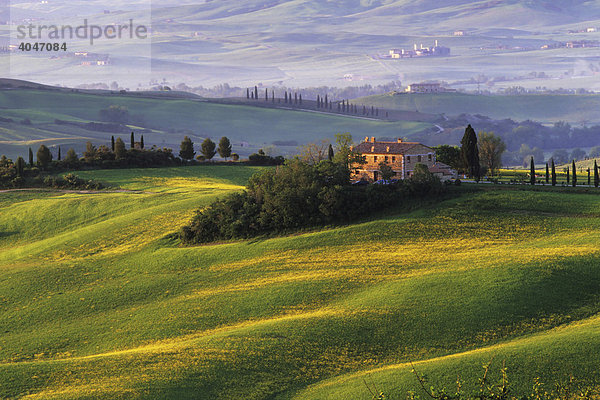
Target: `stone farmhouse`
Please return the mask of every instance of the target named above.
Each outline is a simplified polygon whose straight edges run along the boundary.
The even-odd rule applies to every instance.
[[[366,163],[362,164],[355,163],[351,167],[351,178],[355,180],[374,181],[381,179],[380,165],[382,162],[388,164],[396,174],[395,179],[404,179],[408,178],[412,175],[415,165],[420,163],[426,165],[433,174],[437,176],[443,181],[457,178],[457,172],[453,170],[447,165],[436,161],[435,150],[420,143],[414,142],[404,142],[401,138],[394,142],[380,141],[376,141],[375,137],[366,137],[364,141],[351,149],[364,157]]]

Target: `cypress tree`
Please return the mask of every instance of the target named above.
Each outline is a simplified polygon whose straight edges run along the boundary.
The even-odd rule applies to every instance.
[[[587,183],[588,187],[591,183],[591,170],[588,166],[587,170],[588,178]]]
[[[366,108],[363,104],[363,109],[362,114],[365,115],[366,115]]]
[[[570,182],[570,171],[568,166],[567,168],[567,184],[571,183]]]
[[[59,145],[57,159],[59,161],[61,161],[61,149]]]
[[[577,178],[575,162],[573,159],[572,164],[573,173],[572,182],[572,186],[575,187],[577,183]]]
[[[257,99],[258,101],[258,95],[259,97],[258,92],[258,88],[259,87],[255,86],[255,90],[254,92],[256,101]]]
[[[320,97],[321,96],[317,95],[317,101],[316,99],[317,104],[316,107],[319,108],[320,108]]]
[[[114,152],[115,150],[115,141],[114,136],[111,136],[111,151]]]
[[[372,106],[371,109],[371,115],[374,115],[375,113],[374,106]]]
[[[247,88],[247,99],[250,99],[250,95],[249,88]]]
[[[597,188],[599,186],[600,182],[600,177],[598,169],[597,161],[595,159],[594,164],[594,186]]]
[[[469,124],[461,141],[461,159],[468,175],[475,178],[478,181],[480,177],[480,170],[479,155],[477,143],[477,136],[474,129]]]
[[[116,160],[120,160],[126,158],[126,154],[127,154],[126,150],[125,145],[122,139],[120,137],[116,139],[115,146],[115,152],[114,150],[115,158]]]
[[[28,152],[29,164],[32,168],[34,164],[34,162],[33,153],[31,149],[32,148],[29,148]]]
[[[303,95],[299,94],[299,104],[302,105],[302,96]]]
[[[329,144],[328,153],[328,159],[329,161],[333,161],[334,156],[334,152],[333,148],[331,144]]]
[[[298,96],[296,92],[294,95],[294,104],[297,104],[298,102]]]
[[[332,102],[330,99],[329,104],[329,109],[332,110]]]
[[[268,90],[269,89],[265,88],[265,101],[268,102],[269,98],[268,94]]]
[[[23,158],[19,156],[17,160],[15,165],[18,177],[19,176],[23,176],[25,164],[25,162]]]
[[[324,105],[325,103],[325,108],[327,108],[329,103],[328,100],[328,96],[326,93],[325,98]]]
[[[141,135],[140,144],[141,149],[144,149],[144,139],[143,135]]]
[[[549,167],[547,161],[546,164],[546,168],[545,183],[548,184],[549,182]]]
[[[288,99],[287,90],[285,93],[285,103],[287,104],[288,103]]]
[[[130,148],[133,149],[134,149],[135,145],[134,133],[132,130],[130,137]]]
[[[274,90],[272,92],[272,103],[275,103],[275,99]]]
[[[534,159],[532,155],[530,162],[530,181],[531,185],[535,185],[536,181],[535,168]]]
[[[552,158],[551,163],[551,176],[552,186],[556,186],[557,181],[556,180],[556,174],[554,161]]]
[[[337,104],[337,111],[340,112],[341,110],[341,106],[339,102]]]
[[[52,156],[50,151],[45,145],[41,145],[37,152],[37,162],[39,166],[40,166],[44,169],[46,169],[52,160]]]

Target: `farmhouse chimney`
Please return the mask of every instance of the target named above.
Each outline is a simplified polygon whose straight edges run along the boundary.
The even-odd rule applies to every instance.
[[[404,141],[400,138],[397,138],[397,143],[401,143]]]
[[[375,143],[376,139],[375,141],[375,137],[371,137],[371,143]]]
[[[369,137],[365,137],[365,142],[369,142]]]

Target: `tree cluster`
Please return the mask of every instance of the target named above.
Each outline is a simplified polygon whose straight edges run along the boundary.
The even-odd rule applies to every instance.
[[[269,234],[286,232],[325,224],[349,222],[381,210],[402,204],[409,199],[425,195],[436,195],[442,192],[442,186],[438,179],[431,174],[427,168],[417,168],[413,178],[390,185],[376,185],[356,186],[350,185],[347,164],[334,162],[327,159],[315,164],[310,164],[296,158],[275,169],[266,170],[254,175],[250,180],[245,191],[229,195],[198,211],[190,224],[181,230],[180,237],[185,244],[195,244],[240,238],[247,238]]]

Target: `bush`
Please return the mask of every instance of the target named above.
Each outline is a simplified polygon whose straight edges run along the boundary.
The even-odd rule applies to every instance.
[[[50,176],[46,177],[43,181],[44,186],[50,187],[58,189],[69,189],[74,190],[78,189],[85,190],[99,190],[105,187],[99,182],[91,180],[85,181],[87,180],[82,179],[71,173],[70,173],[61,177]]]

